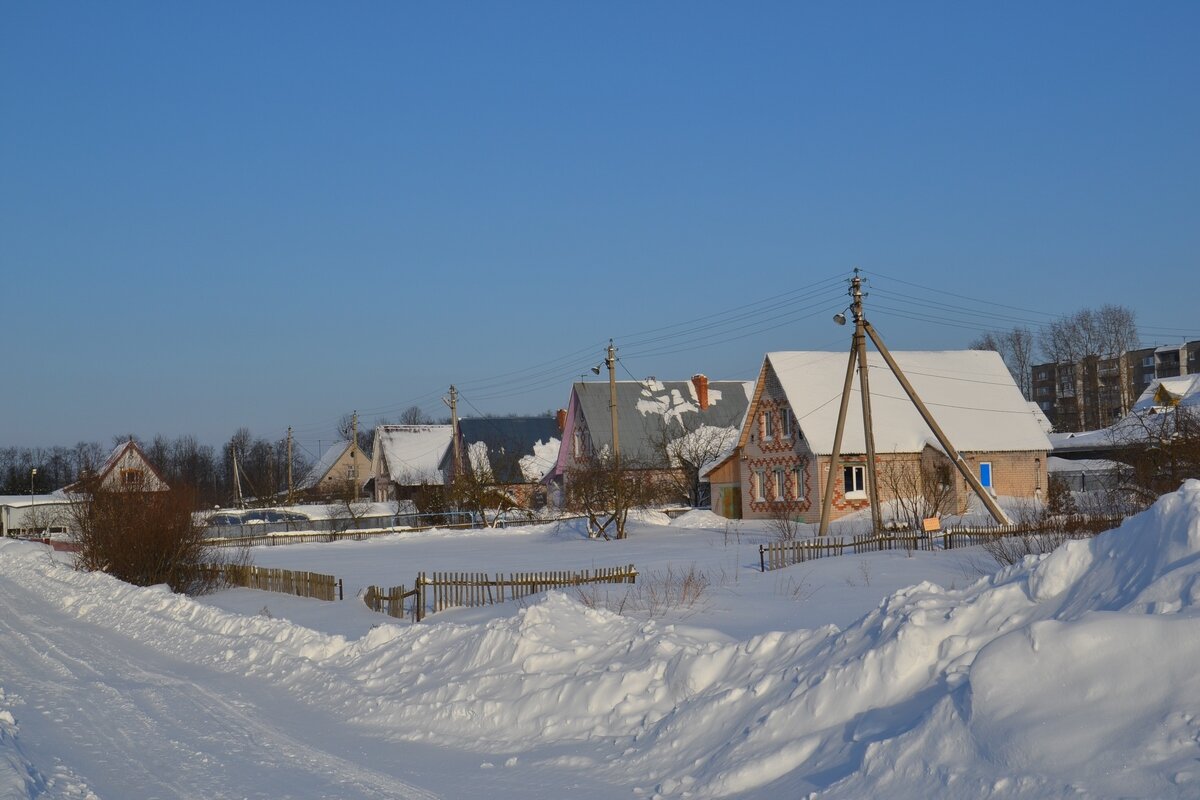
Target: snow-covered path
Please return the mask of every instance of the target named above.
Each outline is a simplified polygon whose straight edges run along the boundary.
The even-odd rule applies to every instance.
[[[411,786],[396,776],[378,771],[380,763],[403,769],[406,748],[393,748],[394,758],[384,759],[357,732],[343,731],[330,735],[339,723],[288,698],[285,692],[260,680],[220,673],[170,657],[99,626],[84,627],[47,602],[38,585],[20,584],[10,576],[0,584],[0,666],[7,706],[20,719],[20,748],[45,781],[41,787],[50,797],[81,796],[83,785],[98,797],[187,798],[264,797],[431,798],[437,795]]]

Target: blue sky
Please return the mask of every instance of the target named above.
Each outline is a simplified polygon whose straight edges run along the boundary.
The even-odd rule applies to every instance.
[[[1200,5],[1192,3],[923,4],[497,3],[145,3],[8,3],[0,14],[0,229],[6,351],[0,446],[66,444],[121,435],[190,434],[217,445],[240,426],[273,438],[292,425],[313,450],[346,411],[394,416],[414,402],[439,415],[448,385],[461,387],[467,412],[538,412],[565,405],[571,381],[601,359],[609,336],[621,350],[621,376],[753,378],[766,350],[845,348],[847,332],[830,323],[852,266],[871,280],[868,315],[893,348],[961,348],[981,330],[1042,321],[1083,307],[1119,302],[1135,309],[1147,343],[1200,337],[1196,308],[1200,218]]]

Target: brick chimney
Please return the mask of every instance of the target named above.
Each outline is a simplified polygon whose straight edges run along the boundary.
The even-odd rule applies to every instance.
[[[559,409],[556,413],[556,420],[558,429],[560,433],[564,431],[567,415],[567,409]]]
[[[700,410],[704,411],[709,407],[708,380],[706,376],[702,374],[696,374],[691,379],[694,385]]]

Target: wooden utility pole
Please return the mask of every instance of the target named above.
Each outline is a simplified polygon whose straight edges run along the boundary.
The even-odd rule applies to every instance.
[[[999,525],[1007,525],[1012,523],[985,489],[937,423],[885,346],[880,336],[866,319],[862,303],[861,281],[857,268],[851,281],[852,311],[855,321],[855,327],[826,483],[823,497],[819,535],[827,536],[832,508],[832,503],[840,460],[843,434],[856,362],[859,370],[867,461],[868,491],[874,529],[877,533],[882,527],[878,494],[865,341],[868,336],[877,348],[892,372],[947,454]],[[845,318],[839,314],[834,320],[843,325]]]
[[[857,347],[851,347],[843,388],[839,413],[823,497],[819,531],[819,536],[826,536],[828,531],[832,502],[840,464],[840,451],[848,409],[858,351]]]
[[[452,384],[449,389],[449,399],[444,399],[451,411],[452,435],[453,475],[456,479],[461,471],[461,454],[459,436],[458,429],[459,431],[457,412],[457,388]]]
[[[286,467],[287,477],[287,504],[290,505],[293,501],[294,486],[293,483],[293,431],[290,425],[287,430],[286,451],[287,463]]]
[[[233,469],[233,474],[236,500],[239,508],[244,508],[245,506],[240,483],[240,479],[236,449],[234,445],[230,446]]]
[[[873,533],[878,534],[882,529],[882,519],[879,501],[869,384],[866,344],[865,321],[862,304],[861,280],[857,271],[851,281],[852,311],[855,322],[854,340],[858,356],[861,401],[867,462],[866,473],[869,500],[872,519]]]
[[[881,338],[869,323],[865,323],[865,329],[910,399],[941,445],[965,479],[999,525],[1009,525],[1011,521],[982,485],[970,467],[955,448],[935,420],[885,346]]]
[[[617,398],[615,374],[615,348],[611,339],[610,340],[605,361],[609,374],[610,400],[610,408],[613,442],[614,467],[619,471],[620,467],[620,453],[618,423]]]

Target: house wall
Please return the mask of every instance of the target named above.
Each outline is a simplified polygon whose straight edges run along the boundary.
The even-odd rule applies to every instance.
[[[819,517],[819,487],[813,454],[794,419],[782,388],[770,367],[764,369],[748,418],[745,423],[738,483],[742,516],[748,519],[768,518],[782,511],[802,519],[816,508]],[[784,500],[777,500],[777,470],[783,470],[784,484]],[[766,486],[760,490],[759,483],[765,477]],[[714,482],[714,511],[717,499]]]
[[[356,447],[352,452],[349,447],[334,463],[313,489],[316,493],[325,495],[342,493],[351,481],[356,488],[356,495],[361,492],[362,487],[366,480],[372,476],[372,464],[362,450]]]
[[[136,489],[142,491],[165,491],[169,488],[135,447],[127,447],[121,454],[116,463],[104,475],[100,485],[106,490]]]

